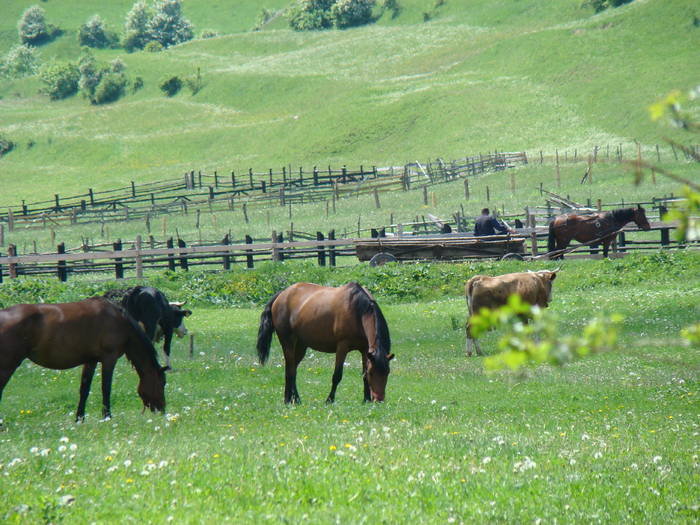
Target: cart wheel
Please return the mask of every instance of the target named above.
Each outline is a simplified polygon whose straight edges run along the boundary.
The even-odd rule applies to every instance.
[[[509,253],[502,256],[500,260],[516,260],[523,261],[524,257],[520,254],[516,253]]]
[[[388,253],[381,252],[376,254],[370,259],[369,264],[371,266],[381,266],[387,263],[393,262],[397,262],[397,258]]]

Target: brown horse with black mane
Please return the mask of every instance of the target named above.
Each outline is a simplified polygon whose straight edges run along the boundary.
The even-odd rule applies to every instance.
[[[53,369],[66,369],[83,365],[79,402],[76,415],[76,421],[84,420],[85,406],[94,373],[98,362],[102,363],[103,418],[111,418],[110,405],[111,384],[114,369],[118,359],[125,354],[139,375],[138,393],[147,409],[165,411],[165,373],[157,361],[155,348],[135,321],[122,309],[104,298],[96,297],[72,303],[52,304],[20,304],[0,311],[0,397],[5,386],[14,372],[26,357],[41,367]]]
[[[650,230],[650,225],[646,217],[644,208],[638,205],[637,208],[627,208],[585,215],[567,214],[558,216],[551,221],[549,226],[548,249],[550,253],[557,250],[564,250],[569,244],[572,239],[584,243],[600,239],[603,244],[603,256],[607,258],[609,248],[618,230],[625,226],[628,222],[634,221],[637,226],[644,230]],[[563,254],[551,256],[552,259],[563,258]]]
[[[390,337],[388,327],[381,310],[372,296],[365,288],[354,282],[337,288],[322,286],[310,283],[297,283],[278,293],[271,298],[262,312],[258,335],[257,348],[260,363],[264,365],[269,355],[272,333],[276,332],[284,353],[285,365],[285,403],[299,403],[300,399],[296,384],[296,371],[308,348],[336,355],[332,386],[326,402],[334,402],[336,389],[342,378],[345,357],[352,350],[359,350],[363,357],[364,401],[383,401],[390,368],[389,363],[394,356],[390,351]]]

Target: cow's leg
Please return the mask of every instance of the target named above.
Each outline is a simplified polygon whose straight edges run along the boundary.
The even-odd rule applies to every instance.
[[[477,339],[472,336],[471,331],[471,325],[468,320],[466,327],[466,351],[467,357],[473,356],[472,347],[476,349],[476,354],[480,356],[484,354],[481,349]]]
[[[90,390],[92,381],[97,364],[97,361],[91,361],[91,362],[84,364],[81,377],[80,392],[79,402],[76,413],[76,422],[83,422],[85,415],[85,409],[86,403]]]
[[[171,347],[171,343],[173,335],[172,327],[166,328],[161,323],[161,328],[163,331],[164,336],[164,340],[163,351],[165,355],[165,365],[167,371],[171,369],[170,357]]]
[[[102,361],[102,390],[103,412],[103,419],[111,419],[111,404],[110,400],[111,396],[111,388],[114,369],[117,361],[117,358],[108,357]]]
[[[343,369],[346,356],[349,350],[346,344],[341,343],[337,345],[336,351],[335,368],[332,378],[332,387],[326,401],[328,403],[333,403],[335,399],[336,388],[342,379],[343,373]]]

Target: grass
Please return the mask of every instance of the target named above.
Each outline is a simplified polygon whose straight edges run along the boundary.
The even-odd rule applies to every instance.
[[[188,323],[196,335],[195,357],[189,360],[184,343],[175,347],[174,372],[169,375],[167,417],[140,413],[134,373],[121,361],[114,380],[113,420],[99,423],[99,388],[95,388],[88,404],[88,421],[80,426],[72,423],[78,388],[78,371],[51,371],[24,364],[8,385],[1,407],[9,430],[1,434],[3,491],[0,513],[8,522],[90,521],[136,520],[189,522],[214,521],[245,522],[404,522],[408,519],[432,522],[528,522],[532,521],[691,522],[698,519],[697,404],[700,352],[680,345],[679,328],[697,320],[697,255],[679,261],[640,256],[626,262],[571,261],[557,280],[551,309],[565,332],[579,330],[587,318],[616,311],[626,315],[620,349],[558,369],[540,368],[521,381],[505,375],[484,376],[479,358],[465,359],[463,331],[454,329],[454,318],[463,320],[466,308],[455,284],[451,291],[418,301],[377,294],[390,326],[395,354],[384,405],[362,405],[359,359],[352,354],[334,406],[324,405],[332,371],[332,356],[310,352],[300,368],[298,382],[303,405],[288,408],[282,404],[283,372],[279,346],[274,343],[269,366],[259,368],[253,352],[260,307],[215,308],[199,303]],[[518,269],[518,263],[492,265],[494,273]],[[484,338],[484,349],[494,348],[496,333]],[[61,506],[62,497],[70,495],[74,503]]]
[[[697,57],[693,50],[700,34],[691,22],[697,11],[692,2],[641,1],[596,15],[569,2],[470,2],[467,7],[451,1],[437,8],[432,0],[406,0],[398,17],[382,16],[375,25],[349,30],[298,34],[285,28],[281,18],[262,31],[251,33],[260,5],[243,1],[235,9],[198,1],[189,2],[183,7],[198,31],[209,26],[220,31],[220,37],[193,41],[160,53],[124,53],[122,49],[95,52],[104,62],[120,55],[132,76],[143,76],[145,88],[111,105],[96,107],[79,97],[49,104],[37,94],[38,80],[0,81],[0,133],[17,143],[16,149],[2,160],[4,194],[29,199],[96,186],[112,186],[177,176],[189,169],[265,168],[278,165],[399,164],[417,159],[458,157],[474,151],[573,148],[587,151],[595,145],[640,142],[647,153],[660,141],[658,128],[647,118],[646,107],[673,88],[692,88]],[[68,9],[46,3],[47,16],[64,29],[65,35],[41,49],[42,58],[76,59],[75,30],[90,14],[97,11],[117,30],[131,2],[114,2],[107,6],[81,3]],[[165,75],[192,75],[200,67],[206,87],[194,97],[185,91],[173,98],[164,98],[156,86]],[[9,48],[16,36],[15,22],[26,3],[12,0],[0,28],[0,50]],[[286,2],[268,2],[270,8],[282,8]],[[421,22],[427,10],[434,14],[428,23]]]

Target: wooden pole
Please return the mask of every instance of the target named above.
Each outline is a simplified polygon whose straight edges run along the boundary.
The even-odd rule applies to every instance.
[[[143,278],[143,258],[141,254],[142,244],[142,238],[141,234],[136,236],[135,245],[136,253],[135,260],[136,276],[139,280]]]
[[[465,200],[469,200],[470,194],[469,186],[469,182],[467,178],[465,178],[464,181],[464,190]]]
[[[379,195],[378,190],[375,188],[374,187],[373,194],[374,192],[374,197],[375,205],[376,209],[380,209],[381,207]]]
[[[17,263],[10,263],[8,266],[8,275],[11,280],[17,278]],[[17,249],[15,244],[9,244],[8,249],[8,256],[12,257],[17,256]]]

